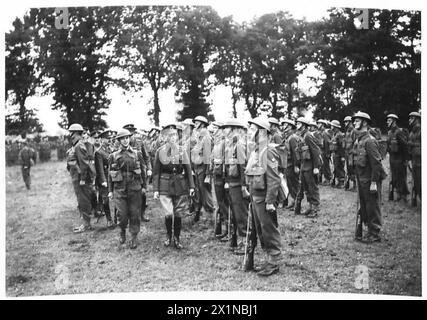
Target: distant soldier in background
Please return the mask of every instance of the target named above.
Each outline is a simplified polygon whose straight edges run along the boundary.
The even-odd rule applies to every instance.
[[[57,157],[58,161],[62,161],[66,158],[66,154],[67,146],[66,142],[63,136],[60,136],[58,140],[57,147]]]
[[[135,249],[137,246],[137,236],[140,230],[141,204],[142,196],[146,191],[146,174],[145,162],[140,151],[133,149],[130,145],[130,140],[131,134],[127,129],[122,129],[116,137],[120,144],[120,149],[112,153],[109,159],[109,167],[108,196],[110,200],[114,200],[118,211],[119,224],[120,230],[120,244],[126,243],[126,229],[129,222],[129,231],[131,235],[130,249]]]
[[[19,162],[21,165],[21,170],[23,178],[25,184],[27,189],[30,190],[31,188],[31,177],[30,175],[31,167],[35,165],[37,160],[37,155],[34,149],[28,146],[28,142],[29,141],[25,140],[22,142],[23,146],[23,147],[20,151],[18,157]]]
[[[51,157],[51,147],[47,137],[43,137],[42,141],[40,143],[40,151],[39,153],[40,157],[40,161],[43,162],[49,161]]]
[[[198,222],[200,218],[202,207],[210,216],[214,211],[214,207],[211,188],[211,177],[209,172],[212,141],[207,128],[209,124],[208,120],[202,116],[197,116],[194,120],[195,127],[193,131],[193,139],[195,140],[195,144],[191,151],[191,159],[195,175],[196,195],[195,215],[194,222]]]
[[[332,176],[331,174],[330,157],[330,138],[326,130],[327,125],[327,121],[323,119],[317,120],[318,130],[314,134],[320,143],[321,147],[322,165],[320,169],[319,182],[321,182],[323,177],[325,178],[322,184],[325,185],[330,185]]]
[[[67,152],[67,169],[70,173],[74,189],[77,199],[78,207],[83,223],[81,226],[74,228],[73,232],[78,233],[90,230],[93,230],[91,223],[91,214],[95,209],[93,200],[96,196],[93,186],[93,182],[96,174],[93,159],[91,155],[91,150],[88,150],[88,144],[83,142],[83,127],[79,124],[73,124],[68,128],[71,135],[72,147]]]
[[[421,146],[421,114],[418,112],[411,112],[409,115],[409,125],[411,128],[408,145],[409,149],[410,167],[412,172],[413,180],[413,186],[412,205],[417,207],[417,194],[421,201],[421,153],[422,155]]]
[[[105,130],[99,134],[100,145],[95,151],[95,159],[96,177],[95,182],[98,192],[98,204],[101,208],[105,215],[107,220],[107,227],[111,228],[115,226],[111,216],[109,200],[108,195],[108,160],[111,153],[111,150],[109,146],[110,130]]]
[[[371,119],[369,115],[363,112],[358,112],[353,116],[354,124],[357,133],[354,145],[354,153],[355,169],[358,188],[358,196],[360,200],[360,211],[356,214],[360,215],[356,231],[356,240],[371,243],[381,241],[380,232],[382,226],[381,205],[381,184],[386,175],[381,163],[381,158],[378,141],[369,133],[369,126]],[[363,237],[363,224],[368,225],[368,233],[366,237]]]
[[[332,154],[333,164],[334,166],[333,179],[330,186],[335,186],[335,180],[338,180],[337,188],[343,188],[345,181],[345,151],[343,147],[344,136],[340,129],[342,128],[338,120],[333,120],[331,123],[333,136],[332,136],[330,144],[330,150]]]
[[[283,141],[283,137],[280,131],[280,123],[276,118],[272,117],[268,118],[268,119],[272,136],[272,142],[276,144],[281,144]]]
[[[344,119],[345,131],[343,143],[345,150],[346,169],[347,175],[345,183],[345,190],[356,190],[356,184],[354,171],[353,152],[353,145],[355,138],[355,133],[353,124],[351,116],[346,116]],[[350,189],[350,182],[353,182],[353,185]]]
[[[397,201],[403,198],[406,203],[409,192],[406,179],[407,166],[408,162],[408,138],[403,130],[397,126],[398,115],[390,114],[387,117],[387,125],[389,129],[387,143],[387,152],[389,153],[390,169],[391,176],[389,194],[389,201],[394,201],[394,190],[397,190]]]
[[[148,180],[151,179],[152,173],[152,168],[150,159],[147,150],[146,150],[144,142],[141,137],[135,134],[136,129],[133,124],[127,124],[122,128],[127,130],[131,133],[130,142],[130,146],[136,150],[141,152],[143,159],[145,163],[146,176]],[[145,192],[142,196],[141,213],[141,222],[149,222],[150,220],[146,215],[146,210],[147,204],[146,195]]]

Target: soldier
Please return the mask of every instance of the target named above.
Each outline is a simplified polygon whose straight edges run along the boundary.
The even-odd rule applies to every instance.
[[[338,120],[333,120],[331,123],[333,135],[331,139],[330,150],[332,154],[333,164],[334,165],[333,180],[330,186],[335,186],[335,180],[338,180],[337,188],[343,188],[345,181],[345,173],[344,169],[345,165],[345,150],[343,146],[344,136],[340,129],[342,128]]]
[[[355,129],[357,132],[354,144],[354,158],[356,178],[358,187],[358,194],[360,202],[360,210],[358,214],[360,218],[356,231],[356,240],[368,243],[378,242],[381,241],[380,232],[382,224],[382,220],[380,207],[381,203],[381,184],[386,175],[381,163],[381,158],[378,141],[369,133],[369,126],[371,119],[367,113],[362,112],[358,112],[353,116]],[[368,235],[363,238],[363,224],[367,225],[368,229]]]
[[[297,147],[300,141],[300,137],[295,133],[296,126],[294,121],[289,119],[285,119],[282,123],[284,128],[284,139],[287,152],[287,159],[286,178],[287,184],[289,191],[289,195],[291,196],[292,200],[288,202],[286,209],[294,210],[295,202],[300,186],[299,176],[300,172],[299,163],[297,159]]]
[[[118,213],[120,232],[119,244],[124,244],[126,240],[126,228],[129,221],[129,231],[131,235],[130,248],[134,250],[137,246],[137,236],[140,230],[140,222],[142,195],[146,193],[146,187],[145,162],[141,152],[132,148],[130,144],[131,133],[127,129],[123,129],[119,131],[116,137],[120,144],[120,149],[112,153],[109,158],[108,195],[110,201],[114,199]]]
[[[318,139],[321,146],[322,165],[320,171],[319,180],[322,181],[322,175],[325,179],[322,185],[330,185],[332,176],[331,174],[330,159],[330,138],[326,131],[327,121],[323,119],[319,119],[317,122],[318,129],[315,135]]]
[[[104,212],[107,220],[107,228],[113,228],[114,226],[111,215],[108,194],[108,159],[111,153],[109,146],[110,130],[105,130],[99,134],[100,145],[95,151],[95,160],[96,176],[95,183],[97,187],[98,191],[98,203],[101,204],[103,212]]]
[[[344,119],[345,129],[345,133],[343,143],[345,150],[345,159],[346,163],[347,175],[345,183],[345,190],[356,190],[356,184],[354,171],[353,156],[353,145],[355,138],[355,133],[353,124],[351,116],[346,116]],[[350,189],[350,181],[353,181],[353,185]]]
[[[229,119],[224,125],[225,146],[224,151],[224,171],[225,183],[224,188],[227,195],[228,193],[228,199],[231,210],[231,219],[233,224],[233,228],[231,236],[230,247],[234,254],[241,255],[245,254],[244,245],[244,240],[247,235],[247,231],[249,196],[246,184],[245,176],[246,154],[245,141],[242,130],[245,127],[236,119]]]
[[[407,137],[403,130],[397,126],[398,115],[390,114],[387,117],[387,125],[389,129],[387,143],[387,152],[389,153],[390,169],[391,176],[389,194],[389,201],[394,201],[394,191],[396,188],[397,194],[397,202],[402,198],[407,203],[407,196],[409,193],[406,178],[408,156],[408,142]]]
[[[143,142],[141,138],[136,136],[135,133],[136,129],[133,124],[128,124],[122,127],[127,130],[131,133],[130,146],[138,151],[140,151],[143,157],[144,163],[145,161],[146,175],[147,179],[150,179],[152,175],[152,168],[150,159]],[[141,222],[149,222],[150,220],[146,215],[146,210],[147,204],[145,192],[142,196],[141,213]]]
[[[83,143],[83,127],[79,124],[73,124],[68,128],[71,135],[72,146],[67,153],[67,169],[70,173],[75,193],[77,197],[78,207],[83,223],[82,225],[73,229],[74,233],[79,233],[93,229],[90,222],[91,218],[90,216],[94,208],[93,200],[96,196],[93,186],[93,182],[95,175],[95,170],[93,160],[87,148],[87,144]]]
[[[249,121],[250,125],[250,139],[254,144],[254,149],[250,154],[245,172],[250,191],[252,227],[250,238],[250,244],[247,249],[249,257],[246,261],[245,266],[245,271],[254,270],[253,260],[253,256],[256,244],[256,236],[258,236],[261,244],[261,248],[265,250],[268,258],[266,262],[257,273],[260,276],[269,276],[279,271],[279,265],[281,257],[281,241],[277,218],[277,199],[279,192],[281,180],[278,170],[286,168],[286,156],[283,149],[276,144],[269,143],[271,136],[269,122],[260,118],[256,118]]]
[[[202,207],[208,214],[213,214],[214,210],[211,188],[211,178],[209,173],[211,146],[212,144],[210,135],[207,129],[209,122],[204,116],[197,116],[194,120],[195,128],[193,132],[193,139],[195,140],[195,144],[191,151],[191,159],[195,175],[196,195],[195,215],[194,222],[199,221]]]
[[[272,117],[271,116],[268,120],[270,125],[270,129],[272,134],[272,142],[276,144],[281,144],[283,140],[283,138],[280,132],[280,123],[276,118]]]
[[[18,160],[21,165],[21,170],[23,179],[27,189],[30,190],[31,188],[31,177],[30,175],[31,167],[35,165],[36,164],[37,156],[35,150],[28,145],[28,141],[26,139],[22,142],[23,146],[23,149],[21,149],[18,156]]]
[[[417,194],[421,201],[421,136],[421,116],[419,112],[411,112],[409,115],[409,125],[411,128],[408,145],[409,149],[409,156],[411,164],[410,167],[412,169],[413,183],[412,205],[417,207]]]
[[[154,200],[159,199],[163,209],[165,210],[165,223],[167,234],[167,238],[163,245],[168,246],[172,244],[178,249],[182,248],[180,241],[180,235],[182,223],[182,217],[187,208],[187,194],[194,195],[194,183],[187,150],[181,146],[180,133],[182,134],[182,125],[173,123],[165,126],[162,132],[166,139],[165,144],[156,151],[154,163],[153,182]]]
[[[321,152],[312,133],[308,131],[309,121],[301,117],[296,120],[296,127],[301,138],[297,150],[297,159],[300,163],[300,182],[301,180],[300,188],[298,192],[294,210],[296,215],[301,215],[301,203],[304,196],[304,192],[306,192],[307,200],[309,203],[309,207],[303,214],[310,218],[317,217],[319,209],[320,199],[318,186],[316,181],[319,175],[319,169],[321,165]]]

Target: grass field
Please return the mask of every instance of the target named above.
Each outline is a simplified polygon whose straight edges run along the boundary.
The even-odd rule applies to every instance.
[[[259,291],[359,293],[421,296],[421,210],[400,202],[388,203],[386,192],[383,192],[383,241],[371,246],[353,241],[356,205],[356,193],[321,186],[321,215],[316,219],[308,219],[280,209],[279,221],[282,238],[283,262],[279,273],[266,279],[241,271],[242,256],[235,256],[228,251],[228,245],[214,239],[210,219],[204,215],[198,224],[192,226],[190,218],[185,219],[182,235],[183,250],[179,251],[169,248],[164,248],[165,230],[160,204],[153,201],[151,189],[148,194],[148,214],[152,221],[142,224],[138,249],[130,250],[128,245],[118,246],[118,229],[107,230],[104,218],[94,225],[96,229],[90,233],[72,234],[72,227],[80,224],[71,182],[63,162],[52,162],[39,164],[32,169],[32,189],[27,191],[23,182],[19,167],[6,167],[6,292],[8,296],[23,296],[90,293],[156,291]],[[367,266],[369,274],[369,288],[356,289],[357,269],[360,265]],[[255,258],[256,264],[260,263],[264,256],[258,246]],[[387,189],[387,182],[383,186],[383,191]]]

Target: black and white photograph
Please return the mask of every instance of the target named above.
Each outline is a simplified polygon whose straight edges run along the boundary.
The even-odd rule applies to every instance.
[[[2,14],[4,52],[2,128],[2,176],[4,291],[5,298],[68,297],[107,298],[123,294],[139,299],[157,297],[239,299],[270,298],[277,299],[314,297],[327,299],[382,298],[422,298],[421,49],[421,4],[414,2],[323,1],[176,1],[172,2],[134,1],[112,3],[96,1],[28,1],[9,4]],[[257,313],[256,305],[228,309],[236,315]],[[186,311],[175,307],[168,315],[179,315]]]

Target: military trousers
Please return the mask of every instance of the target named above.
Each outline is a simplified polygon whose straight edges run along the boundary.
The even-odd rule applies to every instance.
[[[31,167],[23,166],[22,165],[21,170],[23,179],[25,184],[28,190],[31,186],[31,177],[30,175]]]
[[[82,219],[83,219],[85,225],[90,225],[90,216],[94,208],[95,210],[93,198],[96,198],[95,189],[91,183],[85,183],[84,185],[80,185],[79,180],[75,180],[73,183],[74,190],[77,198],[78,206],[79,211]]]
[[[160,195],[159,198],[161,204],[164,211],[165,217],[169,217],[173,216],[178,218],[182,218],[185,213],[188,209],[188,196],[186,195],[176,196]]]
[[[381,207],[381,190],[382,186],[381,182],[377,183],[377,193],[370,193],[370,181],[360,181],[357,176],[358,194],[360,201],[360,205],[361,221],[365,223],[368,227],[368,233],[374,235],[378,235],[381,229],[382,224]]]
[[[413,185],[414,189],[415,187],[415,192],[420,198],[421,200],[421,185],[422,187],[421,178],[421,163],[419,163],[413,162],[412,167]]]
[[[255,228],[253,228],[256,233],[259,240],[261,244],[261,248],[266,252],[269,257],[269,262],[273,264],[278,264],[280,259],[281,253],[281,241],[280,234],[278,226],[277,215],[276,213],[272,214],[267,212],[266,207],[266,201],[265,203],[266,196],[256,195],[251,195],[251,213],[253,216],[253,222],[255,222]]]
[[[111,221],[111,216],[109,200],[108,195],[108,188],[100,185],[99,187],[98,185],[98,202],[101,206],[103,211],[105,214],[107,220],[110,221]]]
[[[395,189],[399,195],[405,196],[409,194],[408,186],[407,185],[407,167],[405,166],[403,161],[393,161],[390,156],[390,162],[391,182],[394,190]]]
[[[206,174],[204,170],[203,171],[199,171],[195,170],[196,178],[195,176],[196,193],[197,191],[196,200],[196,211],[200,212],[202,208],[202,207],[208,212],[213,212],[214,210],[213,198],[211,190],[206,185],[204,182],[206,177]]]
[[[345,181],[345,164],[343,160],[342,162],[342,157],[337,155],[334,155],[333,157],[334,169],[334,176],[338,181],[343,182]]]
[[[296,199],[300,186],[300,181],[299,174],[295,173],[293,165],[286,168],[286,178],[287,184],[289,191],[289,193],[293,199]]]
[[[321,155],[323,163],[322,166],[319,171],[320,171],[320,174],[324,176],[326,180],[330,180],[332,177],[330,163],[330,156],[326,156],[326,154],[322,152],[322,155]]]
[[[227,221],[229,213],[229,206],[230,206],[228,197],[225,188],[224,190],[224,186],[225,184],[224,179],[215,177],[214,180],[215,193],[219,210],[220,215],[219,216],[219,221],[222,222]]]
[[[246,237],[247,232],[248,214],[248,209],[249,201],[243,198],[242,190],[240,185],[236,186],[230,186],[228,190],[230,203],[233,216],[233,220],[236,225],[237,235],[241,237]]]
[[[129,222],[129,232],[133,235],[139,234],[140,229],[140,214],[142,199],[141,189],[137,190],[126,190],[114,190],[113,196],[117,210],[118,220],[118,224],[122,230],[125,230]]]
[[[301,182],[299,191],[297,197],[297,201],[300,202],[303,200],[304,196],[304,192],[305,192],[307,197],[307,201],[311,204],[317,206],[321,203],[320,202],[319,188],[315,180],[314,174],[313,174],[312,170],[308,171],[301,171],[300,174],[300,178]]]
[[[347,174],[347,178],[352,181],[355,181],[355,172],[352,160],[353,155],[351,154],[346,153],[345,158]]]

